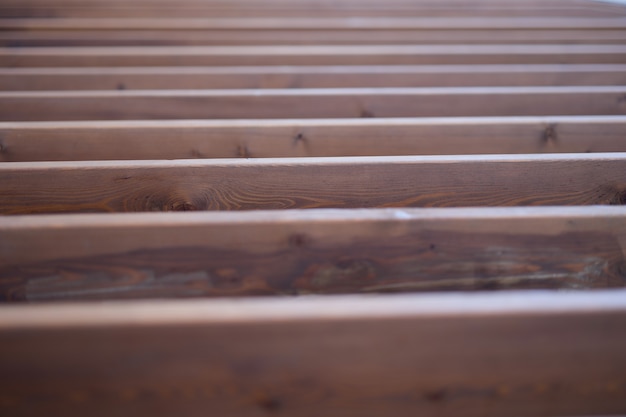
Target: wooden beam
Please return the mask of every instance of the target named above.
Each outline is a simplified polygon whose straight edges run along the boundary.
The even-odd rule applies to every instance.
[[[460,295],[398,296],[172,302],[38,305],[0,308],[0,353],[4,359],[0,364],[1,411],[9,415],[18,410],[22,416],[111,415],[131,414],[165,416],[175,412],[190,416],[207,415],[251,416],[282,413],[297,417],[312,415],[311,410],[333,417],[346,415],[346,410],[364,417],[379,416],[381,411],[396,415],[483,416],[550,416],[617,415],[626,408],[626,356],[624,291],[583,293],[537,292]]]
[[[362,4],[348,6],[332,7],[332,4],[298,5],[292,2],[275,6],[266,1],[261,6],[257,3],[235,6],[236,1],[212,6],[205,2],[188,2],[174,6],[170,3],[153,3],[147,7],[127,2],[122,5],[113,3],[61,5],[57,2],[52,6],[50,2],[36,5],[6,1],[0,5],[0,17],[11,18],[165,18],[226,17],[230,18],[251,17],[349,17],[353,16],[366,17],[405,17],[409,16],[422,17],[426,16],[441,17],[577,17],[591,18],[625,16],[626,12],[622,5],[596,2],[585,4],[557,5],[519,4],[496,2],[489,4],[461,4],[451,5],[441,2],[434,4],[422,4],[415,8],[415,3],[399,5],[389,2],[374,4]]]
[[[305,210],[198,213],[130,213],[115,215],[55,215],[0,217],[0,300],[26,301],[135,298],[375,292],[551,288],[609,288],[626,286],[623,245],[626,241],[626,207],[604,207],[421,209]]]
[[[0,19],[0,28],[5,31],[78,30],[82,31],[99,30],[109,31],[132,30],[183,31],[204,30],[329,30],[369,30],[373,31],[388,30],[444,30],[448,31],[489,29],[502,30],[547,30],[556,29],[561,30],[570,29],[582,31],[587,30],[626,30],[626,18],[621,17],[605,18],[549,18],[544,17],[522,18],[491,18],[459,17],[453,18],[391,17],[354,17],[346,18],[336,17],[322,18],[302,17],[285,19],[268,17],[256,18],[204,18],[103,18],[63,19],[22,18]]]
[[[216,46],[281,45],[365,45],[376,44],[380,45],[399,44],[482,44],[496,42],[500,44],[552,44],[556,42],[568,44],[607,44],[623,45],[626,41],[626,30],[620,29],[592,30],[545,29],[527,30],[523,29],[503,30],[449,30],[443,29],[421,30],[395,30],[375,31],[363,29],[345,30],[284,30],[199,30],[177,31],[145,30],[121,30],[117,31],[99,30],[82,31],[76,30],[22,31],[0,31],[0,47],[16,47],[135,46],[141,45],[150,46],[158,45],[167,46],[197,46],[212,45]]]
[[[626,64],[525,65],[437,65],[403,66],[382,65],[378,66],[311,66],[219,67],[143,67],[69,68],[0,68],[0,90],[9,91],[32,90],[97,90],[120,89],[238,89],[273,88],[324,88],[466,86],[555,86],[578,85],[626,85]]]
[[[618,64],[626,63],[626,45],[584,45],[568,44],[536,45],[479,45],[458,44],[454,45],[356,45],[334,46],[330,45],[266,46],[190,46],[166,47],[160,46],[98,47],[0,48],[0,67],[59,67],[106,66],[209,66],[310,65],[432,65],[509,64],[588,64],[595,63]]]
[[[311,208],[422,207],[561,205],[624,204],[626,189],[626,154],[590,154],[430,156],[315,158],[232,160],[41,162],[0,164],[0,195],[6,196],[0,202],[0,214],[70,212],[170,211]]]
[[[450,154],[505,154],[626,152],[626,116],[556,116],[548,117],[451,118],[378,119],[374,118],[348,119],[258,120],[115,121],[57,122],[0,122],[0,161],[11,162],[29,161],[224,158],[309,157]]]
[[[389,117],[515,116],[562,115],[621,115],[626,113],[626,86],[567,86],[563,87],[470,87],[424,88],[298,89],[234,90],[159,90],[103,91],[0,92],[0,121],[103,120],[162,119],[262,119]]]

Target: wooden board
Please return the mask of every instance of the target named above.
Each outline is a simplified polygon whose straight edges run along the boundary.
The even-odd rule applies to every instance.
[[[309,45],[287,46],[283,45],[261,46],[188,46],[166,47],[161,46],[93,47],[0,48],[0,67],[58,67],[109,66],[199,66],[320,65],[420,65],[521,64],[588,64],[593,63],[626,64],[626,46],[605,44],[589,45],[564,44],[538,45],[506,45],[488,44],[478,45],[459,44],[453,45]]]
[[[0,164],[0,195],[6,196],[0,202],[0,214],[12,214],[59,212],[100,212],[279,209],[300,208],[430,207],[624,204],[626,189],[626,155],[619,153],[597,154],[424,156],[267,159],[146,161],[23,162]]]
[[[450,118],[393,118],[274,120],[215,120],[36,122],[0,122],[0,161],[110,160],[217,158],[315,157],[442,154],[502,154],[626,152],[626,116],[555,116],[546,117]]]
[[[31,301],[74,299],[95,299],[348,293],[355,292],[375,292],[552,288],[580,289],[626,287],[626,263],[623,248],[626,241],[626,207],[552,207],[548,208],[321,210],[258,211],[233,213],[161,213],[106,215],[73,215],[0,217],[0,300]]]
[[[398,117],[508,116],[571,115],[626,115],[626,86],[568,86],[564,87],[483,87],[316,89],[220,90],[161,90],[103,91],[0,92],[0,121],[8,121],[175,119],[263,119]]]
[[[348,88],[456,86],[531,86],[620,85],[626,84],[626,64],[595,64],[545,65],[532,64],[528,65],[437,65],[403,66],[382,65],[376,66],[317,66],[167,67],[45,68],[0,68],[0,91],[53,90],[165,89],[244,89],[267,88]]]
[[[38,305],[0,308],[0,355],[11,360],[0,361],[1,410],[5,415],[40,416],[85,415],[106,416],[123,414],[165,416],[179,413],[189,416],[205,416],[208,409],[219,415],[246,416],[281,414],[292,416],[378,416],[382,414],[490,417],[513,415],[548,416],[618,415],[626,410],[626,332],[626,293],[619,291],[584,294],[543,292],[453,295],[361,297],[173,302]]]

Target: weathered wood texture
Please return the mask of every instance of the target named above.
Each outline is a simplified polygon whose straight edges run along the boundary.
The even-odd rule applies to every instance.
[[[0,355],[11,360],[0,361],[0,383],[3,414],[28,416],[95,415],[205,416],[208,410],[219,415],[248,416],[283,414],[294,416],[398,415],[483,416],[523,415],[533,417],[623,414],[626,407],[626,317],[625,294],[620,291],[587,294],[549,293],[463,295],[358,297],[186,302],[154,302],[143,304],[44,305],[0,308]]]
[[[0,122],[0,162],[17,162],[67,160],[120,160],[218,158],[314,157],[449,154],[506,154],[626,152],[626,116],[556,116],[551,117],[445,118],[380,119],[372,118],[350,119],[264,120],[220,120],[124,121],[42,122]]]
[[[0,120],[8,121],[175,119],[260,119],[398,117],[504,116],[577,115],[626,115],[626,86],[568,86],[564,87],[472,87],[406,88],[318,89],[217,90],[158,90],[106,91],[0,92]]]
[[[166,47],[161,46],[109,47],[22,47],[0,48],[0,67],[60,67],[109,66],[199,66],[320,65],[410,65],[455,64],[588,64],[592,63],[621,64],[626,63],[626,46],[605,44],[589,45],[566,44],[536,45],[501,45],[493,44],[481,45],[460,44],[456,45],[358,45],[340,46],[336,45],[260,46],[188,46]]]
[[[626,201],[626,155],[619,153],[598,154],[424,156],[267,159],[147,161],[33,162],[0,164],[0,214],[77,212],[228,210],[311,208],[412,207],[500,206],[622,204]]]
[[[622,249],[626,241],[626,207],[551,208],[326,210],[180,214],[166,213],[111,215],[71,215],[0,217],[0,299],[28,301],[50,300],[222,296],[366,292],[553,288],[588,289],[626,286],[626,255]]]
[[[121,67],[85,68],[0,68],[0,90],[9,91],[51,90],[170,89],[244,89],[267,88],[324,88],[464,86],[531,86],[626,85],[626,64],[531,65],[448,65],[402,66],[383,65],[377,66],[311,66],[219,67]]]

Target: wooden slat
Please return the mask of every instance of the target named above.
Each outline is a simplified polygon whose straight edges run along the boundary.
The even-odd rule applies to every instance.
[[[264,119],[386,117],[516,116],[563,115],[620,115],[626,113],[626,86],[568,86],[564,87],[469,87],[421,88],[306,89],[226,90],[159,90],[103,91],[0,92],[0,121],[104,120],[161,119]]]
[[[0,164],[0,214],[64,212],[227,210],[306,208],[419,207],[546,205],[624,204],[626,189],[626,154],[588,154],[437,156],[314,158],[235,160],[41,162]]]
[[[626,116],[554,117],[452,118],[379,119],[233,120],[134,121],[62,122],[0,122],[0,161],[107,160],[144,159],[234,158],[303,157],[453,154],[485,154],[626,152]]]
[[[193,45],[313,45],[326,44],[330,45],[367,44],[477,44],[493,43],[504,44],[552,44],[559,42],[566,44],[610,44],[623,45],[626,41],[626,30],[590,30],[586,32],[578,30],[466,30],[398,30],[376,31],[355,29],[351,30],[244,30],[231,31],[205,30],[173,31],[146,30],[138,31],[122,30],[113,32],[100,30],[83,31],[63,30],[40,31],[34,32],[0,31],[0,47],[41,47],[161,45],[166,46]]]
[[[485,416],[525,415],[531,417],[549,416],[618,415],[626,408],[626,333],[625,293],[621,291],[585,294],[540,292],[463,295],[358,297],[187,302],[115,303],[3,307],[0,311],[0,354],[6,359],[0,365],[0,385],[3,395],[2,412],[24,416],[59,415],[107,416],[125,414],[163,416],[179,413],[189,416],[206,416],[206,411],[227,416],[255,416],[267,414],[344,416],[348,414],[372,417],[388,412],[394,415]]]
[[[119,89],[228,89],[278,88],[397,87],[460,86],[557,86],[576,85],[626,85],[626,64],[532,65],[442,65],[396,66],[387,65],[373,66],[337,66],[195,67],[137,67],[77,68],[0,68],[0,90],[8,91],[45,90],[96,90]]]
[[[626,29],[626,18],[621,17],[607,18],[547,18],[543,17],[523,18],[477,18],[469,17],[447,18],[395,17],[397,18],[381,17],[319,18],[303,17],[286,19],[285,18],[259,18],[138,18],[114,19],[100,18],[66,19],[62,18],[48,19],[29,18],[25,19],[0,19],[0,28],[5,31],[9,30],[28,31],[57,30],[107,30],[116,31],[128,29],[133,30],[185,31],[196,30],[272,30],[280,29],[303,30],[330,30],[334,29],[351,30],[358,29],[374,31],[383,30],[470,30],[485,29],[510,30],[521,29],[528,30],[549,29],[602,30],[613,29],[622,30]]]
[[[339,46],[326,45],[272,46],[231,46],[225,47],[211,46],[147,47],[98,47],[0,48],[0,67],[36,67],[131,66],[231,66],[246,65],[250,66],[269,65],[371,65],[490,64],[582,64],[598,63],[619,64],[626,63],[626,45],[571,45],[563,44],[541,45],[499,45],[495,44],[477,45],[361,45]]]
[[[130,18],[163,18],[230,17],[348,17],[356,16],[363,17],[405,17],[409,16],[456,17],[464,16],[483,17],[611,17],[626,15],[623,7],[609,3],[571,4],[564,7],[553,4],[549,5],[528,5],[523,2],[505,4],[500,1],[484,5],[468,4],[450,6],[443,2],[415,7],[415,3],[398,5],[389,2],[374,4],[361,4],[349,7],[332,7],[332,4],[323,4],[299,6],[291,2],[278,7],[264,2],[260,6],[258,2],[242,7],[232,7],[233,2],[212,6],[204,2],[189,3],[185,5],[178,3],[175,7],[170,3],[152,4],[148,7],[126,2],[123,6],[109,2],[102,4],[59,5],[57,1],[53,6],[49,2],[35,6],[19,2],[4,1],[0,6],[0,18]]]
[[[234,213],[162,213],[106,215],[72,215],[0,217],[0,300],[40,301],[44,300],[222,296],[285,294],[496,289],[563,288],[601,288],[626,286],[623,246],[626,241],[626,207],[553,207],[547,208],[323,210],[258,211]]]

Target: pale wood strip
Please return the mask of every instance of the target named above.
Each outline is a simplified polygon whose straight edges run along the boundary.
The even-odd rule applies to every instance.
[[[207,410],[220,415],[249,416],[281,412],[293,416],[313,416],[311,409],[330,417],[346,415],[346,411],[367,417],[388,413],[398,415],[485,416],[486,407],[490,416],[617,415],[625,409],[626,334],[626,312],[624,291],[611,292],[575,293],[534,292],[461,295],[398,296],[174,302],[73,304],[8,307],[0,308],[0,353],[4,359],[0,365],[0,385],[3,395],[2,411],[8,414],[17,409],[21,415],[84,415],[103,416],[127,414],[171,415],[170,410],[189,416],[205,415]]]
[[[289,158],[153,161],[19,162],[0,164],[0,206],[0,214],[76,212],[171,211],[313,208],[505,206],[552,205],[624,204],[626,200],[626,156],[623,152],[593,154],[422,156],[317,158]]]
[[[209,120],[61,122],[0,122],[0,161],[106,160],[141,159],[233,158],[304,157],[453,154],[511,154],[607,152],[626,152],[626,116],[562,116],[558,117],[541,117],[376,119],[236,120],[214,121]]]

